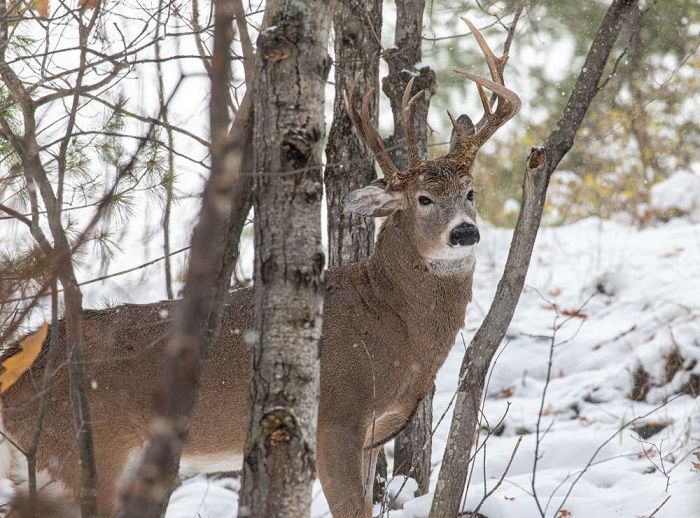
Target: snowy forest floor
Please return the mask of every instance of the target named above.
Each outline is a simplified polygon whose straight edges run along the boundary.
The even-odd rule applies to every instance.
[[[667,499],[655,517],[700,517],[700,472],[694,467],[700,447],[700,405],[696,397],[700,388],[700,225],[680,219],[642,230],[607,221],[588,219],[572,225],[541,229],[524,292],[488,384],[481,443],[491,433],[477,456],[466,497],[466,510],[473,510],[502,476],[519,436],[523,438],[503,483],[483,504],[479,512],[489,518],[541,516],[537,502],[546,517],[648,517]],[[434,410],[435,423],[445,413],[433,437],[433,487],[436,481],[451,417],[451,405],[463,353],[490,304],[507,254],[511,231],[488,228],[479,246],[474,301],[468,308],[466,326],[437,377]],[[166,518],[235,517],[238,480],[199,477],[186,481],[173,495]],[[432,494],[413,499],[411,485],[397,479],[390,481],[390,498],[399,509],[387,512],[391,518],[427,516]],[[318,482],[315,489],[314,517],[331,516]],[[533,471],[540,406],[539,449],[533,494]],[[550,351],[552,355],[550,378],[547,383]],[[403,492],[394,500],[395,492],[403,485]],[[392,444],[386,448],[391,464]]]

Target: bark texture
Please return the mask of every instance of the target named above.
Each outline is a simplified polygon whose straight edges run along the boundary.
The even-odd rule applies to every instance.
[[[405,134],[401,100],[407,84],[414,77],[412,96],[422,90],[426,93],[414,103],[413,116],[416,138],[421,159],[427,159],[427,116],[431,97],[436,89],[436,79],[434,71],[426,66],[417,67],[421,61],[421,48],[425,0],[397,0],[397,19],[394,46],[385,52],[385,58],[389,68],[389,75],[383,79],[383,90],[390,100],[394,124],[394,132],[387,142],[393,160],[399,169],[406,169],[409,164],[405,141]],[[432,445],[432,402],[433,390],[421,402],[405,428],[395,439],[393,475],[403,474],[414,478],[418,483],[417,496],[428,492],[430,473],[430,461]]]
[[[382,28],[382,0],[346,0],[339,4],[333,18],[335,38],[335,85],[334,114],[326,149],[326,166],[324,174],[328,217],[329,267],[334,268],[368,258],[374,248],[375,218],[368,218],[346,211],[342,204],[343,197],[349,192],[367,185],[376,178],[373,155],[360,140],[354,130],[345,105],[345,94],[354,84],[358,92],[367,92],[371,89],[379,91],[379,63],[381,48],[379,38]],[[382,448],[377,466],[373,493],[375,501],[380,501],[385,492],[387,473],[386,457]],[[377,119],[378,103],[374,102],[373,118]]]
[[[376,176],[372,153],[360,142],[353,128],[345,107],[344,94],[354,82],[358,92],[367,92],[373,88],[377,93],[379,86],[379,60],[381,49],[379,38],[382,26],[382,0],[346,0],[339,3],[333,18],[335,34],[335,87],[334,114],[326,149],[325,181],[328,219],[329,247],[329,267],[333,268],[368,257],[373,248],[375,227],[373,218],[367,218],[345,211],[342,205],[343,196],[351,191],[369,184]],[[374,106],[375,120],[378,106],[375,101]]]
[[[511,321],[524,284],[532,251],[539,226],[549,180],[561,160],[569,150],[591,102],[599,90],[599,83],[615,41],[626,18],[636,5],[636,0],[614,0],[607,12],[593,40],[591,47],[563,114],[542,148],[533,149],[527,161],[523,184],[523,200],[503,275],[498,285],[495,298],[483,323],[469,345],[462,364],[454,414],[432,505],[430,516],[436,518],[457,516],[469,468],[471,445],[477,432],[483,392],[488,370]]]
[[[211,174],[205,186],[202,209],[192,237],[192,249],[182,301],[178,306],[173,332],[166,349],[164,372],[149,444],[136,474],[127,486],[119,515],[124,517],[153,518],[162,516],[175,480],[183,447],[188,434],[191,414],[203,374],[210,346],[217,338],[224,302],[238,255],[238,242],[249,208],[249,180],[240,174],[242,168],[249,171],[252,133],[252,95],[247,91],[231,129],[227,104],[230,73],[230,48],[233,36],[233,0],[219,0],[215,2],[214,25],[214,50],[212,58],[212,91],[210,105],[211,145]]]
[[[332,4],[323,0],[273,0],[267,4],[263,30],[258,37],[255,76],[255,120],[254,124],[255,180],[254,194],[256,255],[255,282],[255,332],[250,336],[251,354],[250,397],[247,436],[239,516],[272,517],[309,516],[312,497],[312,486],[315,474],[316,425],[318,411],[324,256],[322,251],[320,222],[322,193],[321,156],[324,131],[324,88],[331,62],[327,50]]]

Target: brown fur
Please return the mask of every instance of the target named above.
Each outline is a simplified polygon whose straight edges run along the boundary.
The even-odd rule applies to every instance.
[[[463,322],[471,290],[471,270],[440,277],[432,273],[416,247],[416,238],[405,226],[416,224],[411,209],[394,213],[382,228],[374,255],[367,260],[328,272],[321,355],[321,391],[318,439],[318,473],[335,516],[351,516],[364,504],[363,488],[371,455],[361,453],[392,437],[403,426],[422,397],[427,393]],[[99,476],[99,498],[104,515],[112,514],[117,482],[127,464],[129,455],[147,440],[169,323],[164,311],[172,312],[172,305],[166,302],[146,305],[125,305],[112,309],[85,312],[83,323],[87,381],[95,388],[89,392]],[[243,451],[247,394],[248,348],[243,337],[251,325],[252,289],[233,291],[226,308],[219,338],[214,346],[193,419],[184,456]],[[75,435],[69,399],[65,349],[61,351],[36,464],[77,494],[79,481],[74,442]],[[2,397],[2,416],[6,432],[25,448],[32,436],[38,399],[38,390],[45,361],[43,357]]]

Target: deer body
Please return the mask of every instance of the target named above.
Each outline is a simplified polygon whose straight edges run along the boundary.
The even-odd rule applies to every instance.
[[[413,81],[409,80],[403,100],[404,122],[410,167],[405,171],[397,171],[369,117],[370,91],[363,99],[360,113],[356,109],[352,90],[346,98],[348,113],[360,137],[372,150],[384,172],[384,178],[348,194],[343,201],[346,209],[368,217],[388,216],[378,237],[374,253],[364,261],[327,271],[321,350],[320,394],[317,439],[317,471],[332,512],[337,518],[371,516],[372,488],[377,448],[400,431],[428,390],[462,326],[471,296],[475,246],[479,240],[471,169],[479,147],[520,108],[520,99],[503,85],[504,57],[495,57],[475,27],[467,22],[485,55],[492,80],[464,72],[459,74],[477,83],[486,115],[475,125],[464,115],[453,121],[454,130],[448,155],[433,160],[419,161],[411,115]],[[106,516],[112,514],[118,487],[133,469],[149,435],[167,335],[171,302],[146,305],[128,305],[105,311],[86,311],[83,322],[85,370],[88,384],[98,475],[98,499]],[[245,441],[250,351],[244,337],[252,325],[252,289],[233,291],[226,307],[218,339],[210,353],[181,464],[181,470],[235,469],[240,467]],[[66,341],[60,340],[62,358],[52,379],[49,403],[37,456],[37,466],[77,496],[79,483],[66,363]],[[22,456],[12,442],[26,450],[31,443],[38,405],[38,390],[46,359],[41,359],[2,396],[2,420],[4,439],[0,443],[0,475],[11,473],[22,479],[26,473],[15,460]],[[491,90],[499,101],[494,111],[483,89]]]
[[[448,275],[432,273],[402,233],[399,213],[383,226],[375,254],[365,261],[328,272],[321,356],[321,391],[318,433],[318,471],[334,516],[362,515],[366,497],[368,453],[399,432],[431,385],[462,324],[471,291],[471,260]],[[86,377],[92,387],[89,392],[98,467],[100,499],[105,515],[111,514],[118,486],[133,466],[149,434],[172,304],[166,302],[144,305],[128,305],[101,311],[87,311],[84,316]],[[181,465],[184,471],[206,471],[239,468],[245,440],[249,351],[244,337],[252,322],[252,288],[234,291],[227,305],[219,337],[212,351],[194,414]],[[54,377],[37,460],[38,468],[77,495],[79,485],[73,421],[68,393],[65,342],[61,341],[62,357]],[[3,431],[24,449],[31,445],[44,362],[42,358],[2,398]],[[25,479],[26,471],[14,469],[15,477]]]

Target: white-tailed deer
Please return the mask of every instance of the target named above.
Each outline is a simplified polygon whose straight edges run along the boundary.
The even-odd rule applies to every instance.
[[[400,172],[392,162],[370,118],[371,91],[364,96],[360,111],[356,110],[353,90],[346,96],[348,112],[361,138],[375,154],[385,177],[346,196],[346,209],[369,217],[388,216],[379,233],[374,253],[366,260],[327,272],[321,359],[321,389],[318,430],[317,471],[334,517],[371,516],[372,484],[377,448],[400,431],[428,390],[464,322],[467,303],[471,297],[475,245],[479,240],[471,170],[477,151],[521,107],[519,97],[503,85],[504,57],[495,57],[478,31],[469,25],[486,58],[492,80],[464,72],[458,73],[476,83],[486,114],[475,126],[463,115],[455,122],[449,154],[431,161],[419,161],[411,115],[410,82],[403,99],[409,168]],[[99,502],[105,515],[112,515],[119,484],[134,466],[149,436],[153,402],[160,375],[162,351],[168,334],[170,302],[145,305],[126,305],[112,309],[85,312],[83,322],[86,345],[84,349],[98,471]],[[226,307],[220,335],[211,353],[181,464],[181,471],[208,471],[239,468],[243,452],[248,389],[249,351],[243,336],[251,324],[252,289],[233,291]],[[38,468],[74,494],[78,492],[79,479],[65,361],[59,361],[53,380],[37,460]],[[0,447],[0,475],[27,478],[16,446],[25,447],[31,443],[45,359],[41,358],[2,398],[3,441]],[[493,110],[484,89],[494,93],[498,103]],[[11,347],[4,358],[17,351]]]

